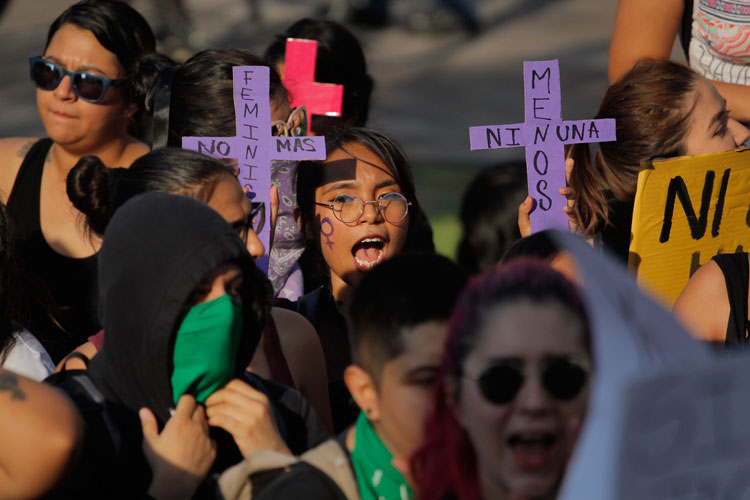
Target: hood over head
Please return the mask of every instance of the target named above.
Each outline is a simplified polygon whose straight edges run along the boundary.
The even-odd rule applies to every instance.
[[[267,279],[255,265],[239,237],[220,215],[202,202],[187,197],[162,193],[147,193],[133,198],[118,209],[107,228],[99,256],[100,319],[106,332],[104,346],[89,365],[89,374],[108,402],[134,414],[143,406],[150,408],[162,425],[169,417],[169,408],[174,406],[170,379],[173,368],[173,351],[176,333],[188,309],[187,302],[194,289],[219,266],[227,262],[237,263],[243,271],[242,289],[243,331],[236,363],[238,374],[244,371],[256,348],[270,307],[271,288]]]

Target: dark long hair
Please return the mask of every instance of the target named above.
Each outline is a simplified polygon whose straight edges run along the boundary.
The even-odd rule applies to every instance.
[[[457,419],[452,401],[460,399],[459,387],[463,373],[464,362],[479,340],[481,326],[487,313],[501,304],[523,299],[539,302],[554,301],[569,309],[588,326],[587,317],[583,303],[574,285],[562,275],[541,261],[528,258],[521,258],[474,277],[461,293],[452,314],[448,335],[433,399],[434,405],[426,421],[424,442],[411,459],[411,469],[415,479],[419,500],[440,500],[453,495],[460,500],[480,500],[480,490],[475,451],[468,435]],[[584,341],[589,350],[589,334],[586,325]],[[455,392],[451,392],[450,386],[456,388]]]
[[[576,162],[569,182],[575,193],[575,210],[580,226],[591,235],[602,222],[608,220],[607,198],[611,197],[627,202],[634,200],[638,176],[643,162],[658,157],[682,156],[686,152],[684,140],[689,128],[691,114],[695,104],[697,86],[701,77],[688,67],[669,61],[657,61],[646,59],[640,61],[618,81],[609,87],[601,103],[596,118],[612,118],[616,120],[616,141],[601,143],[593,166],[588,145],[578,144],[570,147],[568,153]]]
[[[262,59],[245,50],[227,49],[209,49],[197,53],[176,70],[172,77],[169,116],[168,145],[181,147],[182,136],[206,136],[223,137],[234,136],[236,132],[233,93],[233,66],[267,66]],[[287,94],[275,69],[270,67],[269,93],[272,105],[287,100]]]
[[[97,156],[89,155],[82,157],[73,168],[67,177],[67,193],[74,206],[85,216],[87,224],[95,234],[103,235],[107,225],[117,209],[129,199],[139,194],[152,191],[186,195],[204,202],[209,200],[217,183],[224,177],[234,178],[231,168],[214,158],[192,151],[175,148],[161,148],[153,151],[137,159],[128,169],[120,168],[108,168]]]
[[[336,129],[326,136],[326,156],[330,156],[336,150],[347,150],[347,146],[355,143],[365,147],[373,153],[385,164],[407,200],[411,203],[408,216],[409,226],[404,251],[418,245],[417,223],[422,217],[409,162],[401,147],[392,139],[383,133],[370,129],[362,128]],[[328,269],[321,252],[317,222],[315,218],[315,190],[324,183],[323,177],[325,160],[301,161],[297,170],[296,184],[297,200],[302,233],[307,244],[302,267],[311,267],[309,276],[316,284],[321,284],[328,278]],[[308,274],[305,278],[307,287]]]
[[[137,110],[129,125],[129,133],[139,137],[147,125],[144,102],[153,79],[164,65],[169,62],[168,58],[156,52],[156,40],[150,27],[141,14],[124,2],[113,0],[83,0],[67,8],[50,26],[45,46],[45,51],[55,34],[63,25],[71,24],[91,32],[102,46],[116,55],[121,71],[121,78],[125,80],[123,87],[127,102],[136,104]]]
[[[317,135],[326,135],[335,128],[365,127],[368,118],[370,98],[374,87],[374,81],[368,73],[364,54],[358,40],[347,28],[333,21],[304,18],[291,25],[284,33],[277,35],[264,54],[266,59],[273,67],[285,61],[286,39],[290,37],[318,41],[315,79],[319,82],[331,83],[344,85],[344,95],[341,117],[314,117],[311,123],[312,129]]]
[[[45,315],[55,325],[60,326],[55,317],[59,310],[52,298],[45,284],[22,263],[23,256],[18,250],[16,233],[13,218],[9,213],[7,206],[0,201],[0,367],[5,361],[7,356],[14,344],[13,333],[20,327],[30,324],[32,319],[40,315]],[[51,340],[42,332],[33,332],[44,345]]]

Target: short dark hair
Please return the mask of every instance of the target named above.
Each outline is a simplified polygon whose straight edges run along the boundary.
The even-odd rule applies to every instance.
[[[313,117],[311,128],[318,135],[326,135],[334,128],[364,127],[368,119],[370,98],[374,85],[373,79],[367,72],[365,56],[357,39],[346,27],[333,21],[304,18],[291,25],[284,33],[277,35],[266,51],[265,58],[273,66],[285,61],[286,38],[297,38],[318,41],[315,81],[345,85],[341,117]]]
[[[463,232],[457,251],[457,261],[470,273],[475,274],[495,266],[508,247],[521,236],[518,227],[518,206],[527,194],[526,170],[524,162],[512,161],[484,169],[476,175],[464,193],[460,208],[460,216]]]
[[[235,49],[209,49],[197,53],[176,70],[172,77],[170,101],[168,145],[180,147],[184,136],[206,136],[225,137],[234,136],[236,131],[234,107],[233,66],[268,66],[263,60],[248,51]],[[269,92],[272,103],[287,100],[287,94],[275,69],[270,67]]]
[[[461,268],[446,257],[435,254],[398,254],[377,266],[366,274],[353,293],[348,315],[349,333],[353,362],[367,371],[377,384],[384,365],[404,352],[403,336],[405,329],[430,321],[448,321],[455,302],[468,277]]]
[[[543,230],[519,239],[507,248],[500,261],[504,263],[522,257],[530,257],[546,261],[551,261],[560,254],[563,250],[555,241],[552,230]]]
[[[156,53],[156,40],[151,28],[141,14],[126,3],[113,0],[82,0],[66,9],[50,26],[45,46],[45,51],[55,34],[63,25],[70,24],[89,31],[93,34],[101,45],[115,55],[121,68],[121,78],[125,80],[124,91],[127,101],[135,103],[138,109],[130,124],[130,132],[138,136],[144,126],[145,112],[145,98],[152,81],[162,67],[167,65],[169,60],[166,56]]]

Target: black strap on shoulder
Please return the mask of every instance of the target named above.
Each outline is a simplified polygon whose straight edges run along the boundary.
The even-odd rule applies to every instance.
[[[749,276],[750,267],[748,263],[748,257],[746,253],[739,253],[735,254],[719,254],[712,258],[719,266],[724,276],[730,308],[730,313],[726,335],[726,345],[736,345],[750,342],[748,335],[748,314],[747,307]]]
[[[39,196],[38,191],[41,180],[45,159],[53,143],[50,138],[42,138],[33,144],[25,156],[21,164],[9,196],[7,203],[8,207],[13,207],[18,205],[19,217],[29,211],[26,207],[33,207],[34,203],[38,208]]]
[[[65,372],[68,371],[67,362],[72,359],[78,359],[84,362],[87,370],[89,365],[90,359],[82,353],[75,351],[73,351],[66,356],[63,361],[62,365],[61,372]]]
[[[693,10],[694,0],[684,0],[684,7],[679,36],[682,48],[689,65],[690,58],[689,55],[689,47],[692,35]]]

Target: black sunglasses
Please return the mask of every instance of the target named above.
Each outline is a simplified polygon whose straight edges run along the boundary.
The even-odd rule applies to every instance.
[[[251,202],[252,207],[250,214],[243,220],[238,221],[232,225],[244,244],[247,244],[248,235],[250,230],[254,231],[258,235],[263,227],[265,220],[265,204],[262,202]]]
[[[549,396],[560,401],[568,401],[577,397],[585,386],[591,369],[584,362],[568,357],[550,357],[544,361],[540,369],[540,374],[542,386]],[[476,377],[469,377],[476,381],[484,398],[491,403],[498,405],[507,404],[514,400],[523,386],[527,374],[515,362],[497,362],[482,370]]]
[[[124,81],[123,79],[114,79],[82,71],[69,71],[57,64],[39,57],[29,57],[31,79],[39,89],[50,91],[56,89],[65,76],[70,76],[72,90],[77,97],[87,102],[96,103],[101,101],[109,87],[118,85]]]

